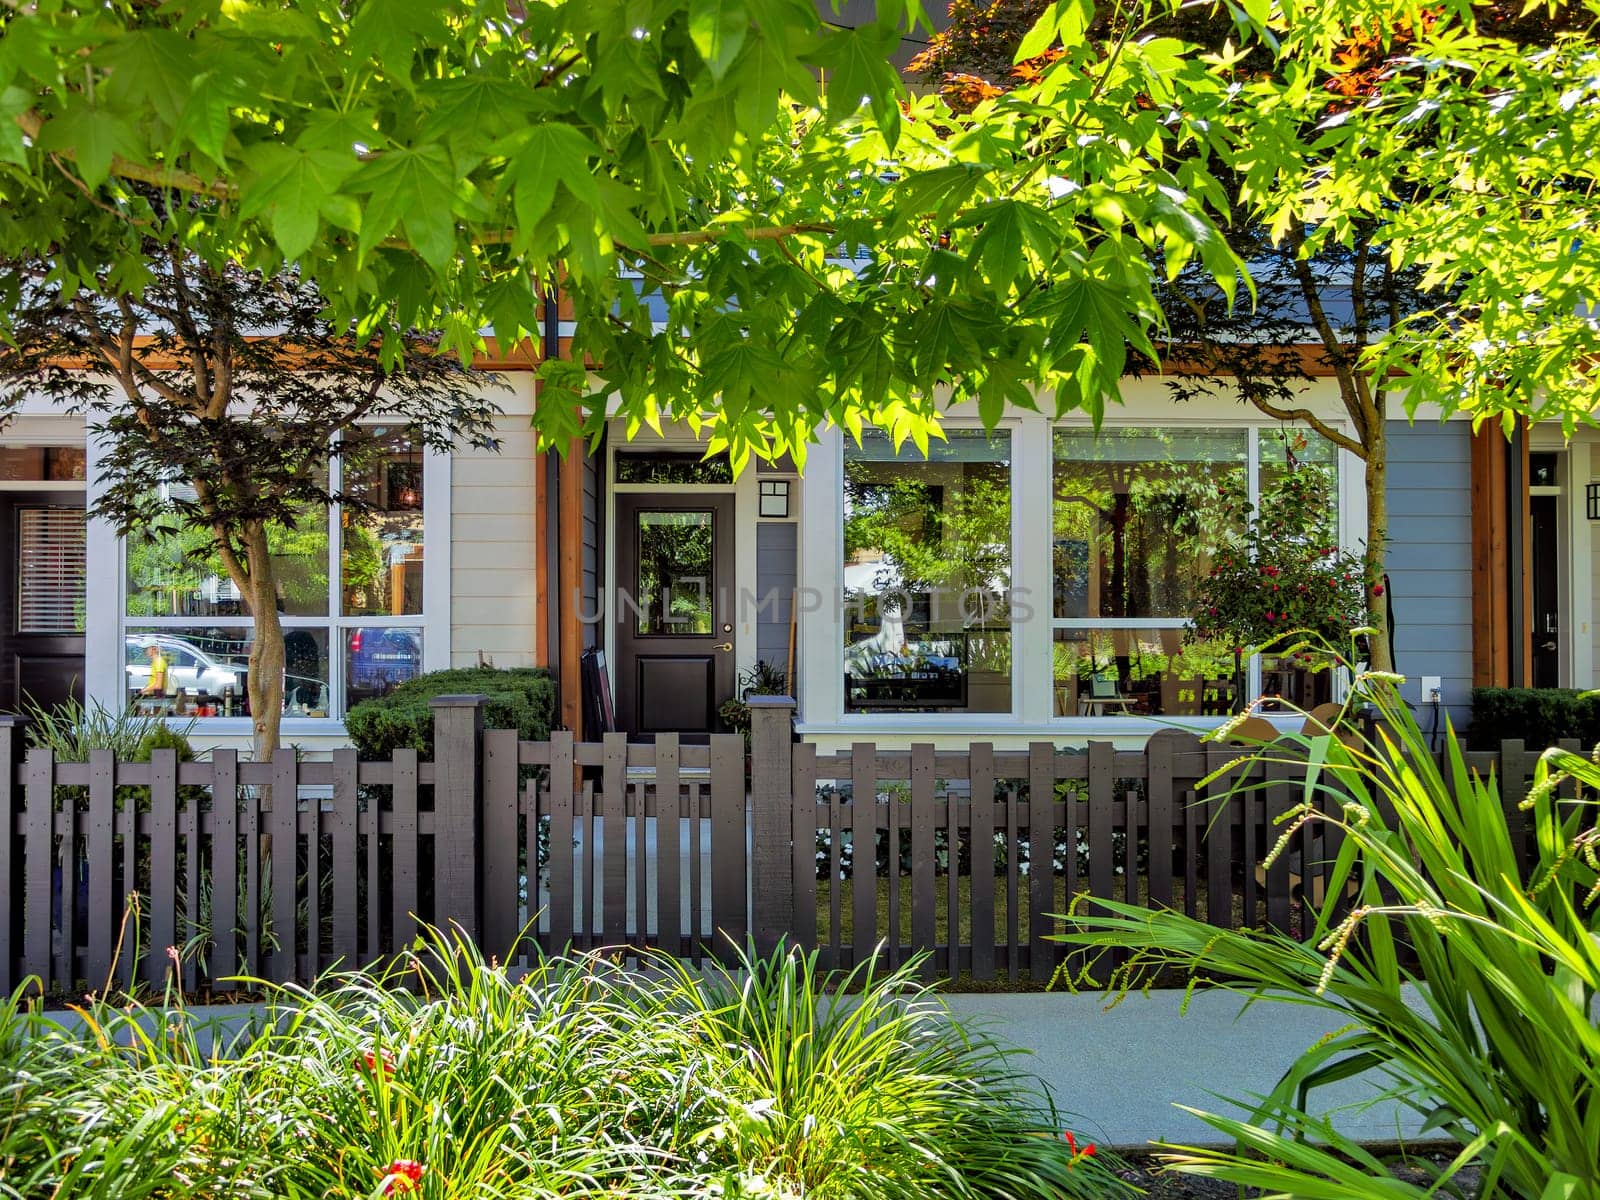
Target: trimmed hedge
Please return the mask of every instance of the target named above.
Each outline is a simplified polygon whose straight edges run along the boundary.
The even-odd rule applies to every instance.
[[[383,697],[363,701],[350,709],[345,722],[349,737],[364,758],[388,758],[396,748],[415,748],[425,759],[433,755],[433,720],[428,701],[437,695],[482,694],[489,698],[484,711],[485,728],[516,728],[523,740],[542,740],[548,738],[555,710],[555,688],[548,671],[542,668],[501,669],[480,667],[447,670],[424,674],[402,684]]]
[[[1522,739],[1532,748],[1549,747],[1564,739],[1577,739],[1586,747],[1600,742],[1600,696],[1571,689],[1475,688],[1472,693],[1471,745],[1481,749],[1494,749],[1505,739]]]

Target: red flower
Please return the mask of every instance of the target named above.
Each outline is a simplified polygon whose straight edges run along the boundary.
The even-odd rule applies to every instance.
[[[1376,584],[1373,589],[1373,594],[1380,597],[1384,592],[1384,588],[1382,584]]]
[[[385,1079],[391,1078],[395,1070],[395,1065],[392,1053],[386,1049],[376,1054],[372,1051],[365,1051],[357,1065],[359,1070],[363,1065],[367,1072]]]
[[[1074,1163],[1082,1158],[1093,1157],[1096,1153],[1096,1143],[1089,1142],[1080,1147],[1073,1133],[1069,1130],[1064,1130],[1062,1136],[1068,1147]]]
[[[384,1189],[384,1196],[406,1194],[420,1189],[420,1180],[425,1168],[422,1163],[412,1160],[396,1160],[390,1164],[384,1174],[388,1181]]]

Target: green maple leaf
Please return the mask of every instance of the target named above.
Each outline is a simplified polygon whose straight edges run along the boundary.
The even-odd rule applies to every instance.
[[[866,98],[890,148],[897,143],[900,124],[898,101],[904,88],[889,58],[898,44],[899,32],[892,26],[867,25],[858,28],[833,30],[824,39],[822,45],[808,57],[827,70],[827,110],[831,119],[840,120],[854,114]]]
[[[111,71],[105,87],[118,104],[134,111],[147,105],[170,126],[177,124],[188,102],[195,79],[200,70],[191,40],[173,31],[160,29],[130,31],[110,42],[95,54],[96,60]]]
[[[244,157],[256,176],[241,205],[244,216],[268,215],[274,240],[286,259],[294,260],[307,251],[315,239],[325,210],[337,199],[341,185],[356,171],[359,164],[353,154],[324,149],[312,149],[264,142],[251,148]]]
[[[508,174],[512,182],[514,206],[518,224],[526,230],[544,219],[551,209],[557,184],[562,184],[576,198],[594,206],[600,200],[590,160],[600,158],[600,149],[576,127],[560,122],[548,122],[531,127],[517,137]]]
[[[70,154],[76,162],[83,182],[92,190],[107,180],[113,155],[120,154],[135,160],[143,155],[143,144],[130,124],[119,115],[88,106],[74,106],[44,125],[38,140],[41,148]]]
[[[458,196],[454,169],[444,148],[436,145],[390,149],[363,167],[355,190],[369,193],[360,235],[360,247],[363,255],[392,233],[399,224],[408,242],[429,265],[442,271],[455,253],[454,210]]]
[[[750,24],[750,14],[742,0],[691,0],[689,7],[689,30],[696,49],[705,61],[713,77],[721,80],[743,46]]]

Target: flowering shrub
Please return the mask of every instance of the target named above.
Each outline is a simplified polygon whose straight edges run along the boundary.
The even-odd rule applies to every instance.
[[[1367,607],[1365,567],[1360,557],[1342,550],[1337,544],[1331,472],[1314,464],[1296,464],[1290,446],[1289,467],[1262,492],[1259,512],[1253,513],[1247,498],[1222,490],[1218,495],[1242,533],[1216,550],[1208,573],[1199,583],[1188,639],[1195,642],[1222,640],[1246,651],[1288,634],[1305,633],[1333,645],[1349,645],[1350,631],[1364,624]],[[1382,584],[1374,582],[1373,595],[1382,596]]]
[[[376,974],[329,975],[315,989],[272,988],[263,1020],[212,1055],[187,1012],[88,1005],[89,1030],[70,1030],[23,1010],[20,995],[0,1000],[0,1197],[141,1200],[403,1197],[407,1200],[542,1200],[578,1196],[855,1200],[1118,1197],[1131,1195],[1110,1155],[1061,1136],[1065,1120],[1014,1065],[1013,1051],[959,1024],[917,979],[920,960],[888,973],[872,958],[847,975],[819,971],[816,957],[786,950],[706,972],[652,957],[635,973],[600,955],[545,959],[517,979],[464,943],[435,934]]]

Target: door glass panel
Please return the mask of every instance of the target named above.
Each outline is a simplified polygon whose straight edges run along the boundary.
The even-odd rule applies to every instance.
[[[713,631],[712,592],[714,544],[712,511],[641,511],[637,516],[637,589],[633,600],[636,634],[673,636],[710,635]]]
[[[18,588],[17,633],[81,633],[85,626],[85,583],[86,563],[85,514],[82,508],[45,507],[18,509],[17,570]]]

